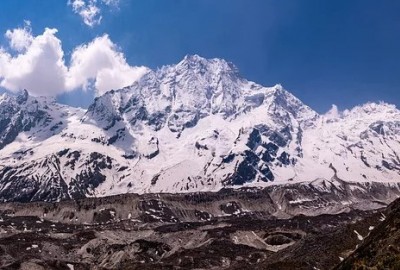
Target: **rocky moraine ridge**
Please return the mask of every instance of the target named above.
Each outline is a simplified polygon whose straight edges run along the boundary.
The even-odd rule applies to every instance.
[[[305,269],[361,269],[365,267],[379,267],[376,269],[397,269],[400,257],[398,241],[398,200],[385,209],[363,210],[367,205],[362,203],[354,204],[343,203],[339,206],[331,193],[321,197],[318,204],[305,201],[300,201],[277,204],[279,197],[290,197],[292,186],[276,190],[272,188],[260,189],[249,188],[235,189],[225,189],[218,192],[209,192],[178,194],[147,194],[141,195],[129,194],[100,198],[87,198],[75,201],[65,201],[58,203],[4,203],[0,205],[0,267],[6,269]]]

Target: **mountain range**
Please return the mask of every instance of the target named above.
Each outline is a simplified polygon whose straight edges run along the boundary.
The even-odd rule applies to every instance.
[[[265,87],[241,77],[237,68],[233,64],[221,59],[206,59],[196,55],[189,55],[177,64],[149,71],[132,85],[118,90],[112,90],[96,98],[86,110],[58,104],[54,98],[30,96],[26,90],[18,95],[4,94],[0,96],[0,201],[55,201],[129,193],[173,193],[207,191],[215,191],[228,187],[232,188],[311,183],[316,189],[348,188],[352,193],[367,192],[377,183],[390,189],[400,190],[400,111],[393,105],[382,103],[369,103],[341,112],[333,110],[326,114],[320,115],[281,86]],[[355,183],[350,186],[342,183]]]

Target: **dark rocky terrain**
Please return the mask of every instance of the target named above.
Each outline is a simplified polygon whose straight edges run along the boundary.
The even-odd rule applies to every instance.
[[[351,269],[400,269],[400,200],[397,200],[389,206],[385,211],[385,219],[371,233],[357,250],[335,269],[342,269],[340,270]]]
[[[264,189],[223,190],[213,193],[122,195],[100,198],[93,198],[55,203],[4,203],[0,205],[0,266],[4,269],[322,269],[331,269],[344,260],[340,269],[350,269],[356,263],[361,262],[368,266],[378,265],[375,260],[383,261],[399,250],[393,235],[398,235],[398,207],[392,205],[386,210],[381,208],[387,203],[378,200],[368,209],[360,200],[343,205],[335,204],[327,193],[314,202],[306,201],[289,204],[294,198],[284,194],[278,205],[276,198],[271,199],[272,190],[277,192],[278,186]],[[344,261],[358,247],[357,252]],[[379,267],[375,269],[397,269]],[[366,250],[377,250],[372,253]]]

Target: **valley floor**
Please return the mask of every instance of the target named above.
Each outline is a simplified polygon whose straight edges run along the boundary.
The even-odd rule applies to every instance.
[[[260,194],[248,191],[243,193],[223,192],[205,195],[198,194],[196,201],[188,195],[179,195],[180,201],[174,196],[156,194],[148,195],[123,195],[114,197],[55,203],[34,203],[26,204],[12,203],[0,205],[0,269],[181,269],[330,269],[339,264],[363,243],[365,238],[386,219],[387,214],[384,209],[370,210],[360,210],[354,209],[333,215],[325,214],[314,216],[299,215],[280,217],[250,209],[244,210],[238,206],[259,199]],[[211,215],[214,201],[218,201],[223,215]]]

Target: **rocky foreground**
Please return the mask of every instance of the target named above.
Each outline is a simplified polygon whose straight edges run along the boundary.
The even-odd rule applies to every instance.
[[[355,252],[350,255],[347,259],[336,268],[337,269],[345,270],[350,269],[400,269],[400,200],[397,200],[389,206],[385,211],[386,218],[385,216],[382,221],[370,234]]]
[[[0,266],[4,269],[333,269],[356,269],[367,266],[379,269],[394,269],[398,266],[400,253],[398,237],[399,201],[384,209],[386,202],[377,198],[375,202],[368,204],[360,198],[353,197],[345,203],[332,199],[334,195],[339,196],[340,192],[321,193],[317,201],[301,199],[293,190],[282,194],[283,187],[271,187],[266,189],[224,190],[214,193],[123,195],[101,198],[95,198],[55,203],[5,203],[0,205]],[[276,203],[278,194],[282,197],[280,203]],[[283,190],[292,190],[287,187]]]

